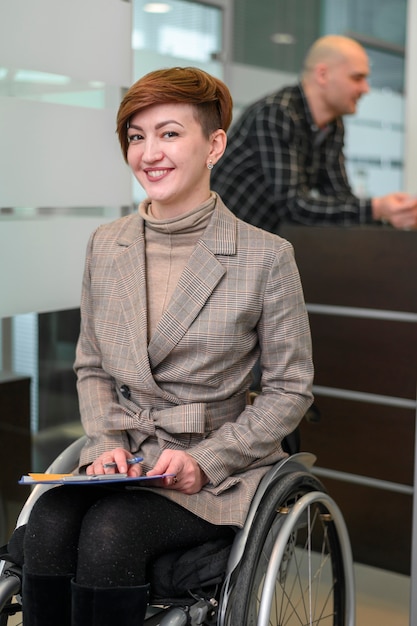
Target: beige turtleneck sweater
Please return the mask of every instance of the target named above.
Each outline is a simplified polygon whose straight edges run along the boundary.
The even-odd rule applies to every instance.
[[[145,246],[148,322],[148,342],[170,300],[182,272],[196,244],[207,226],[215,207],[216,197],[212,193],[209,199],[191,211],[171,219],[159,220],[153,217],[149,199],[142,202],[139,207],[139,213],[145,222]]]

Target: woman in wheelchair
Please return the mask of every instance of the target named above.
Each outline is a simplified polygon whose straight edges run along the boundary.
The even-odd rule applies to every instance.
[[[79,472],[94,475],[125,473],[130,477],[167,476],[139,482],[61,486],[48,490],[36,501],[24,534],[23,605],[25,626],[107,625],[136,626],[143,623],[149,594],[149,566],[159,555],[222,538],[230,540],[244,522],[257,486],[270,467],[285,455],[280,443],[294,430],[312,401],[312,365],[309,326],[301,287],[291,245],[279,237],[238,220],[210,188],[210,171],[218,165],[226,145],[226,132],[231,121],[232,101],[225,83],[194,67],[152,71],[130,87],[118,110],[117,130],[124,158],[147,195],[137,212],[97,228],[88,244],[82,290],[81,325],[75,364],[81,416],[87,439],[81,454]],[[248,401],[252,368],[259,361],[261,369],[260,391],[252,403]],[[141,457],[143,461],[128,463],[133,457]]]

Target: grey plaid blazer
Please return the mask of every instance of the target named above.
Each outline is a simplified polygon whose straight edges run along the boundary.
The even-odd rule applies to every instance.
[[[309,325],[300,281],[291,245],[277,236],[239,221],[217,197],[216,207],[210,222],[191,255],[170,302],[149,342],[147,336],[144,221],[137,213],[100,227],[92,234],[88,246],[83,283],[81,309],[81,328],[75,364],[82,422],[88,439],[79,464],[84,467],[106,450],[121,446],[143,456],[145,472],[153,466],[163,448],[185,449],[195,458],[211,481],[197,494],[191,496],[163,488],[158,492],[212,523],[241,526],[259,482],[270,466],[285,455],[281,447],[281,440],[294,429],[311,403],[313,371]],[[259,356],[262,369],[262,392],[251,406],[246,400],[253,367]]]

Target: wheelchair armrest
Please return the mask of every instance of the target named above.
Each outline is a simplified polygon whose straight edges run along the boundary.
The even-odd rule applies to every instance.
[[[81,451],[86,442],[86,436],[82,436],[67,447],[63,451],[51,464],[46,471],[48,473],[65,473],[72,472],[77,467]]]
[[[69,473],[74,471],[78,466],[79,457],[86,440],[85,436],[78,439],[68,446],[51,464],[46,471],[48,473]],[[26,524],[29,518],[33,506],[37,499],[46,491],[51,488],[55,488],[57,486],[52,484],[44,485],[38,484],[33,489],[30,495],[26,501],[17,519],[16,528]]]

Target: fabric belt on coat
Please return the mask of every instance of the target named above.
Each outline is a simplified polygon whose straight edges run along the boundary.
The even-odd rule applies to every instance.
[[[223,423],[227,421],[234,421],[243,410],[246,404],[246,393],[228,399],[216,402],[176,405],[162,409],[140,409],[135,413],[123,407],[120,414],[114,415],[104,420],[104,426],[109,430],[139,430],[150,437],[155,434],[158,427],[172,434],[194,433],[203,435],[207,432],[219,427]]]

